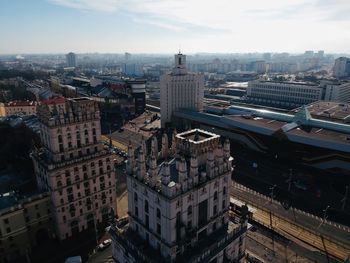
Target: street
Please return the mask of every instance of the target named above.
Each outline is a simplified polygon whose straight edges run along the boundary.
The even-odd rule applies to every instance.
[[[112,255],[112,244],[105,249],[101,251],[97,251],[94,255],[91,256],[87,262],[90,263],[106,263],[113,262]]]

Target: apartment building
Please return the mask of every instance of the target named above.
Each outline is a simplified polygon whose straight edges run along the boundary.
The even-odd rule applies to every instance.
[[[41,139],[43,148],[32,153],[38,188],[49,192],[52,205],[52,215],[54,219],[57,237],[62,240],[107,220],[109,208],[115,207],[115,175],[113,167],[113,159],[111,153],[104,148],[101,142],[100,113],[96,102],[84,97],[66,99],[66,111],[51,110],[47,105],[41,105],[38,109],[38,116],[40,121]]]

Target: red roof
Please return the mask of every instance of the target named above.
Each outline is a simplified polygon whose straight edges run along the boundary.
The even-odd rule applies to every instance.
[[[65,97],[61,96],[56,96],[58,97],[54,97],[46,100],[41,101],[41,104],[51,105],[54,104],[58,104],[65,103]]]

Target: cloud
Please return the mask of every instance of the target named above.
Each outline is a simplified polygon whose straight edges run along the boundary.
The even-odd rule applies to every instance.
[[[88,0],[47,0],[54,4],[91,12],[104,12],[111,15],[126,12],[134,22],[160,28],[189,36],[186,40],[189,46],[212,48],[216,46],[229,50],[247,49],[252,50],[298,50],[318,48],[323,49],[332,48],[341,40],[349,44],[347,37],[350,26],[350,0],[215,0]]]
[[[64,0],[48,0],[48,1],[53,3],[54,4],[66,7],[71,8],[77,9],[85,11],[96,11],[109,12],[113,12],[119,9],[120,7],[121,1],[117,0]]]

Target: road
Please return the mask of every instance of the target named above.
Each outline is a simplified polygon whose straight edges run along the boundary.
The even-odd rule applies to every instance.
[[[90,263],[111,263],[113,262],[112,255],[112,247],[111,245],[106,248],[106,249],[102,251],[98,251],[93,255],[91,256],[87,262]]]
[[[305,242],[307,244],[339,259],[345,260],[350,253],[350,233],[334,226],[326,224],[321,224],[320,220],[299,212],[292,209],[286,211],[278,202],[270,202],[265,196],[265,198],[234,182],[231,193],[234,197],[249,204],[258,210],[253,214],[253,219],[263,225],[271,229],[292,240]]]

